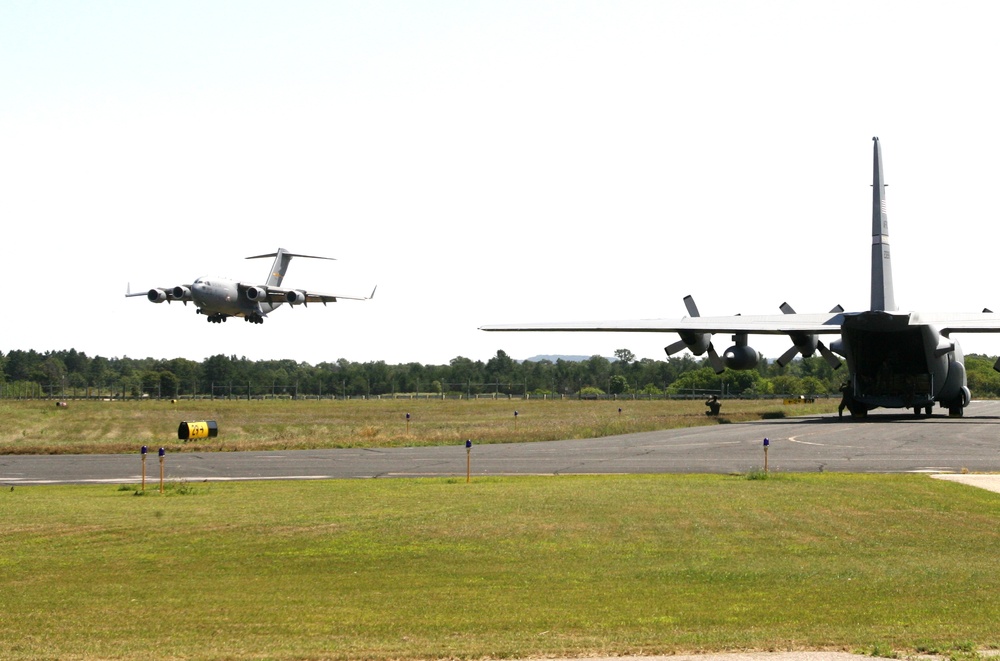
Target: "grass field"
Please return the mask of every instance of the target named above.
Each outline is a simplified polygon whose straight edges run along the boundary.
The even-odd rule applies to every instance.
[[[738,476],[644,476],[415,480],[173,484],[165,495],[109,486],[21,487],[0,492],[0,657],[7,659],[396,659],[513,657],[758,649],[947,650],[1000,646],[1000,495],[915,475],[788,474],[753,480]]]
[[[133,453],[142,445],[165,446],[171,451],[218,449],[223,451],[443,445],[461,443],[470,438],[478,443],[520,442],[594,437],[681,427],[834,411],[839,400],[819,400],[814,404],[784,405],[781,400],[725,400],[720,418],[707,418],[703,401],[665,400],[644,401],[512,400],[385,400],[334,401],[234,400],[128,401],[124,402],[70,401],[66,408],[58,408],[53,401],[0,400],[0,454],[103,453]],[[216,439],[185,443],[176,438],[180,421],[216,420],[220,432]],[[406,413],[411,416],[407,431]]]

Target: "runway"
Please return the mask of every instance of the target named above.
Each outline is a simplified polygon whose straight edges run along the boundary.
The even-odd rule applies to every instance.
[[[767,456],[769,470],[787,472],[926,472],[931,473],[1000,472],[1000,401],[974,401],[960,419],[941,414],[919,419],[907,413],[874,412],[862,421],[834,416],[816,416],[641,433],[591,439],[514,444],[474,445],[468,455],[464,443],[451,447],[319,450],[275,452],[196,452],[168,453],[164,459],[165,479],[195,481],[386,478],[391,477],[466,477],[467,466],[473,476],[586,474],[741,473],[764,468],[764,437],[769,440]],[[137,455],[0,455],[0,486],[84,483],[138,483],[143,465]],[[146,460],[147,481],[159,478],[159,462],[154,450]]]

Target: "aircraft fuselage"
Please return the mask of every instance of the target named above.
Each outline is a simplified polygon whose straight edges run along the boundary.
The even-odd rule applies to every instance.
[[[260,302],[251,300],[248,296],[248,291],[256,288],[245,286],[231,280],[211,277],[200,277],[193,282],[191,288],[191,299],[198,307],[200,313],[208,315],[242,316],[246,317],[263,316],[280,306],[281,303]]]
[[[953,413],[960,416],[961,409],[970,402],[961,346],[941,334],[932,324],[922,324],[909,313],[893,313],[878,310],[845,315],[840,340],[831,348],[846,359],[850,376],[848,405],[854,415],[862,415],[872,408],[909,408],[917,412],[924,411],[929,414],[936,401]]]

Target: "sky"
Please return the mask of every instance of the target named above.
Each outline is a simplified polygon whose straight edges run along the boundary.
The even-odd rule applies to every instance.
[[[619,347],[656,360],[677,337],[668,334],[486,333],[479,326],[504,323],[682,317],[684,295],[693,294],[703,315],[776,313],[784,300],[801,312],[867,309],[869,303],[872,141],[878,135],[882,146],[896,301],[901,309],[931,311],[1000,310],[996,249],[1000,138],[996,67],[1000,59],[997,5],[987,2],[739,2],[433,1],[16,1],[0,3],[0,212],[8,295],[0,320],[0,351],[77,349],[91,356],[202,360],[217,353],[264,360],[446,363],[457,356],[486,361],[501,350],[517,360],[543,354],[612,356]],[[279,248],[338,260],[292,260],[284,285],[338,295],[367,295],[377,285],[375,299],[277,310],[262,324],[211,324],[191,306],[154,304],[124,292],[186,284],[205,274],[262,283],[271,260],[244,260]],[[957,335],[966,352],[1000,354],[998,335]],[[791,344],[782,338],[751,338],[751,344],[773,359]]]

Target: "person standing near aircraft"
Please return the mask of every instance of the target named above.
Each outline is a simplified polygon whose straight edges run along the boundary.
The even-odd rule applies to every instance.
[[[850,395],[850,389],[849,384],[846,382],[841,385],[840,390],[842,394],[842,398],[840,403],[838,407],[838,414],[842,419],[845,408],[848,408],[848,402]]]
[[[713,395],[710,399],[705,402],[705,404],[709,409],[709,411],[706,411],[706,415],[711,416],[718,416],[721,408],[721,403],[719,401],[717,396]]]

